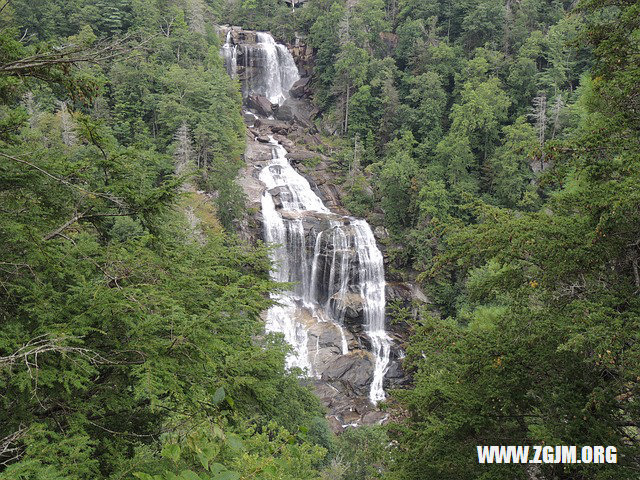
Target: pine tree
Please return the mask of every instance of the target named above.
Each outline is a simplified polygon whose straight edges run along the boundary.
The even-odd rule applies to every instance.
[[[188,124],[184,121],[181,126],[177,131],[174,137],[175,147],[174,157],[175,161],[175,170],[177,175],[182,175],[194,167],[194,158],[195,156]]]
[[[63,102],[59,102],[59,110],[58,115],[60,119],[61,128],[62,132],[62,140],[65,145],[69,147],[74,146],[77,142],[77,137],[75,131],[76,126],[75,125],[71,113],[69,112],[67,102],[61,101]]]

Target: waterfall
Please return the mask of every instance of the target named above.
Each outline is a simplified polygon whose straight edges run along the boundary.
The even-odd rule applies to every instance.
[[[272,299],[278,303],[267,311],[266,330],[283,333],[287,341],[294,349],[287,361],[289,367],[294,366],[313,372],[313,368],[309,361],[308,342],[305,326],[297,321],[297,302],[309,295],[309,282],[310,278],[306,242],[302,220],[299,216],[285,219],[276,209],[272,192],[278,192],[283,211],[298,212],[314,210],[325,213],[329,212],[312,190],[307,180],[296,172],[288,162],[285,149],[270,136],[272,151],[272,160],[260,173],[259,178],[267,188],[262,197],[262,207],[265,241],[275,247],[272,252],[274,267],[271,273],[272,278],[279,282],[295,282],[294,290],[273,295]]]
[[[278,187],[282,187],[279,193],[282,200],[282,206],[283,210],[296,212],[307,211],[314,211],[324,213],[330,213],[321,200],[312,190],[308,181],[297,172],[290,164],[286,156],[286,149],[270,136],[270,142],[272,146],[272,160],[268,166],[260,173],[259,178],[265,185],[268,190],[272,190]]]
[[[274,39],[269,33],[257,32],[256,37],[256,43],[245,43],[238,45],[234,44],[232,32],[230,29],[227,34],[225,43],[221,49],[221,54],[224,60],[228,73],[233,76],[240,76],[243,81],[243,94],[245,98],[251,95],[260,95],[265,97],[275,104],[282,104],[286,99],[289,91],[295,82],[300,79],[297,67],[294,60],[287,47],[281,44],[277,44]]]
[[[266,331],[283,333],[286,341],[293,347],[293,353],[287,357],[287,367],[299,367],[312,373],[312,367],[309,360],[308,343],[308,338],[305,326],[297,321],[297,309],[294,292],[284,292],[271,295],[276,304],[267,311],[266,326]],[[275,267],[271,273],[271,277],[278,282],[289,282],[291,277],[289,250],[289,232],[286,224],[277,212],[271,195],[266,192],[262,198],[262,212],[264,220],[265,241],[276,246],[272,253],[272,259]],[[300,259],[294,258],[294,264],[299,264]]]
[[[271,296],[276,303],[266,314],[266,331],[282,333],[293,350],[287,359],[287,367],[299,367],[314,375],[314,360],[318,358],[319,336],[311,347],[315,354],[310,358],[308,330],[309,322],[332,322],[340,331],[342,356],[350,353],[344,328],[347,322],[361,324],[370,342],[373,366],[369,397],[373,405],[384,399],[383,381],[389,365],[391,341],[385,330],[385,285],[383,256],[378,248],[371,228],[366,221],[336,214],[329,210],[304,177],[297,172],[289,162],[285,148],[270,135],[271,158],[257,176],[265,188],[261,201],[265,241],[272,246],[273,267],[271,275],[274,280],[293,284],[292,289]],[[263,95],[273,103],[282,103],[287,97],[289,89],[300,78],[292,56],[286,47],[276,44],[272,36],[266,33],[256,33],[257,42],[232,46],[233,36],[229,33],[221,52],[230,75],[237,73],[242,82],[244,96]]]
[[[383,389],[383,380],[387,370],[390,356],[390,339],[385,330],[385,286],[383,257],[376,244],[374,236],[369,225],[363,220],[354,220],[356,252],[359,260],[359,282],[360,293],[364,301],[365,326],[372,343],[372,351],[376,360],[375,362],[373,379],[370,392],[370,399],[374,403],[385,399],[385,393]]]
[[[300,77],[292,56],[286,46],[276,43],[272,36],[267,33],[257,32],[258,43],[251,53],[245,56],[253,61],[253,66],[262,67],[262,75],[251,77],[254,81],[248,86],[251,93],[265,95],[273,104],[282,104],[286,98],[289,90]]]
[[[227,33],[226,38],[225,44],[221,47],[221,52],[228,74],[233,78],[237,78],[237,54],[238,46],[233,44],[232,43],[232,34],[230,29]]]
[[[296,283],[293,290],[273,296],[279,304],[267,312],[267,330],[282,332],[295,351],[288,359],[288,364],[313,371],[310,362],[305,328],[297,320],[296,305],[303,306],[320,317],[328,317],[341,328],[343,354],[348,353],[347,341],[342,328],[347,308],[354,303],[361,302],[366,332],[370,339],[375,363],[369,398],[374,404],[384,399],[383,380],[389,363],[390,339],[384,330],[385,314],[385,287],[383,257],[376,244],[371,228],[365,221],[341,216],[331,213],[311,188],[310,183],[289,164],[284,147],[270,137],[272,160],[260,171],[259,178],[266,188],[262,198],[262,206],[265,240],[275,246],[272,255],[274,266],[272,277],[275,281]],[[305,231],[305,218],[319,219],[326,224],[326,229],[317,232],[312,246],[306,237],[315,235],[313,230]],[[278,198],[279,210],[273,199]]]

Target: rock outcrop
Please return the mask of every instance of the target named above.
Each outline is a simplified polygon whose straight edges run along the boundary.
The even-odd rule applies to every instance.
[[[290,91],[291,96],[298,99],[310,96],[311,92],[308,87],[310,82],[311,77],[302,77],[301,79],[294,83]]]
[[[246,101],[248,107],[256,111],[256,113],[265,117],[269,117],[273,115],[274,111],[274,106],[269,99],[264,96],[260,95],[250,95]]]

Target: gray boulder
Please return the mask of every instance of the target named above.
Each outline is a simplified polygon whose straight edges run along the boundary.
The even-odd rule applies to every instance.
[[[275,118],[282,121],[289,122],[294,121],[295,115],[293,108],[286,103],[278,107],[274,115]]]
[[[374,363],[369,353],[360,351],[339,357],[328,365],[321,377],[323,381],[330,382],[334,382],[338,381],[349,391],[356,395],[366,396],[368,394],[369,386],[373,375]]]
[[[275,208],[280,210],[283,206],[282,196],[285,195],[285,196],[290,195],[288,188],[284,186],[279,186],[269,190],[269,192],[273,199]]]
[[[274,111],[274,107],[272,103],[266,97],[259,95],[252,95],[248,97],[247,102],[248,107],[256,110],[258,114],[267,117],[273,115]]]
[[[291,163],[296,164],[303,163],[308,160],[318,158],[321,156],[317,153],[306,150],[300,149],[295,149],[288,153],[287,157]]]
[[[290,95],[295,98],[302,98],[307,92],[307,86],[310,81],[310,77],[303,77],[294,83],[290,90]]]
[[[344,296],[343,301],[344,306],[345,316],[351,319],[363,319],[363,312],[364,308],[363,304],[363,300],[360,294],[355,293],[351,293]]]
[[[365,414],[362,418],[361,423],[363,425],[379,425],[383,423],[388,419],[389,415],[388,413],[381,411],[370,411]]]

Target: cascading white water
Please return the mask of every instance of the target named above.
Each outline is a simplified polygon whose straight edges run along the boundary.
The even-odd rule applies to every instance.
[[[267,187],[261,199],[265,241],[273,246],[272,255],[274,266],[271,276],[275,281],[295,284],[292,290],[274,295],[273,299],[278,303],[266,313],[266,327],[268,331],[283,333],[286,340],[293,348],[293,353],[288,357],[287,365],[303,368],[313,375],[313,363],[309,353],[307,327],[303,322],[303,308],[317,321],[331,321],[340,329],[342,355],[348,354],[349,347],[343,327],[346,320],[362,322],[371,343],[374,365],[369,395],[371,402],[375,404],[385,398],[383,382],[389,363],[391,341],[385,330],[385,285],[383,259],[367,221],[337,215],[331,212],[314,192],[308,181],[297,172],[288,161],[285,148],[270,136],[272,158],[259,174],[259,180]],[[257,33],[257,44],[232,45],[232,37],[230,33],[221,52],[230,75],[238,73],[243,85],[243,96],[263,95],[273,103],[282,103],[287,97],[289,89],[300,77],[290,52],[285,46],[276,44],[272,36],[266,33]],[[319,351],[319,337],[316,336],[315,359]],[[237,65],[240,57],[243,70]]]
[[[375,239],[370,227],[364,220],[354,220],[353,225],[355,232],[355,241],[359,267],[359,288],[363,301],[366,331],[372,342],[372,349],[375,359],[374,373],[370,391],[370,399],[374,404],[385,399],[385,393],[383,387],[384,376],[387,371],[389,362],[391,341],[385,330],[385,285],[383,255],[377,247]]]
[[[230,29],[227,33],[226,38],[225,44],[221,47],[221,52],[228,74],[233,78],[237,78],[237,52],[238,46],[233,44],[232,43],[232,34]]]
[[[280,194],[283,210],[292,212],[313,211],[323,213],[330,213],[319,197],[313,192],[308,181],[297,172],[290,164],[286,156],[286,149],[271,137],[269,137],[272,148],[272,160],[268,166],[260,173],[259,178],[265,185],[268,191],[278,187],[282,187]]]
[[[271,137],[272,153],[272,161],[261,171],[259,178],[267,188],[262,197],[262,211],[266,243],[276,246],[272,252],[272,259],[275,267],[271,273],[273,279],[279,282],[295,282],[294,290],[275,295],[274,300],[279,303],[267,312],[267,330],[283,333],[285,338],[295,351],[288,359],[288,365],[302,368],[312,372],[312,367],[309,361],[306,330],[296,319],[296,302],[308,296],[308,282],[309,278],[306,242],[302,220],[299,216],[285,219],[276,209],[271,191],[278,190],[283,211],[291,212],[314,211],[329,212],[312,190],[308,182],[293,169],[287,160],[285,149]]]
[[[349,351],[342,327],[346,308],[354,294],[361,300],[365,324],[365,330],[370,338],[375,362],[369,400],[375,403],[384,399],[383,380],[389,363],[390,339],[384,330],[385,314],[385,287],[383,257],[377,246],[370,226],[364,221],[332,214],[310,187],[310,183],[292,167],[286,157],[286,150],[271,137],[272,160],[260,173],[259,178],[266,187],[262,200],[263,217],[266,242],[277,245],[272,254],[275,268],[272,274],[274,279],[281,282],[294,282],[296,286],[293,291],[277,295],[275,299],[280,304],[267,312],[267,328],[271,331],[282,332],[294,349],[288,364],[312,370],[309,360],[308,346],[303,326],[296,321],[296,304],[300,303],[312,311],[321,310],[341,328],[343,355]],[[329,228],[316,234],[312,256],[306,237],[303,220],[309,214],[323,217]],[[280,209],[275,209],[274,196],[279,199]]]
[[[272,295],[272,299],[277,303],[267,311],[266,326],[267,331],[283,333],[286,341],[293,347],[293,353],[287,357],[287,367],[298,367],[311,372],[312,368],[309,358],[307,332],[305,326],[297,322],[297,309],[294,292],[283,292]],[[291,275],[288,247],[288,231],[282,218],[276,210],[272,196],[266,191],[262,198],[262,211],[264,222],[265,239],[267,243],[275,246],[271,256],[275,267],[271,273],[273,279],[279,282],[289,282]]]
[[[370,399],[374,403],[385,399],[383,382],[389,363],[391,341],[385,330],[385,285],[383,256],[378,248],[371,228],[366,221],[350,218],[341,218],[331,221],[331,230],[323,232],[317,237],[312,267],[311,294],[312,299],[324,307],[334,320],[340,323],[344,322],[346,310],[355,302],[361,302],[365,325],[365,330],[370,339],[375,362],[370,394]],[[331,255],[325,255],[323,265],[319,264],[319,251],[331,252]]]
[[[250,62],[252,57],[259,60],[253,66],[260,66],[263,73],[259,77],[254,75],[252,84],[248,86],[249,90],[254,94],[261,94],[268,98],[272,103],[281,104],[286,100],[288,92],[296,81],[300,79],[299,73],[292,56],[286,46],[276,43],[273,37],[269,33],[258,32],[257,35],[258,42],[255,48],[256,51],[251,53],[245,52],[246,57]]]
[[[273,37],[267,33],[260,32],[256,34],[257,42],[253,44],[244,44],[238,45],[234,44],[232,32],[230,29],[227,34],[225,43],[220,50],[228,73],[235,78],[240,71],[238,61],[240,56],[242,68],[240,76],[243,81],[243,98],[252,95],[260,95],[265,97],[275,104],[281,104],[286,100],[289,91],[295,82],[301,78],[294,60],[286,46],[276,43]]]

